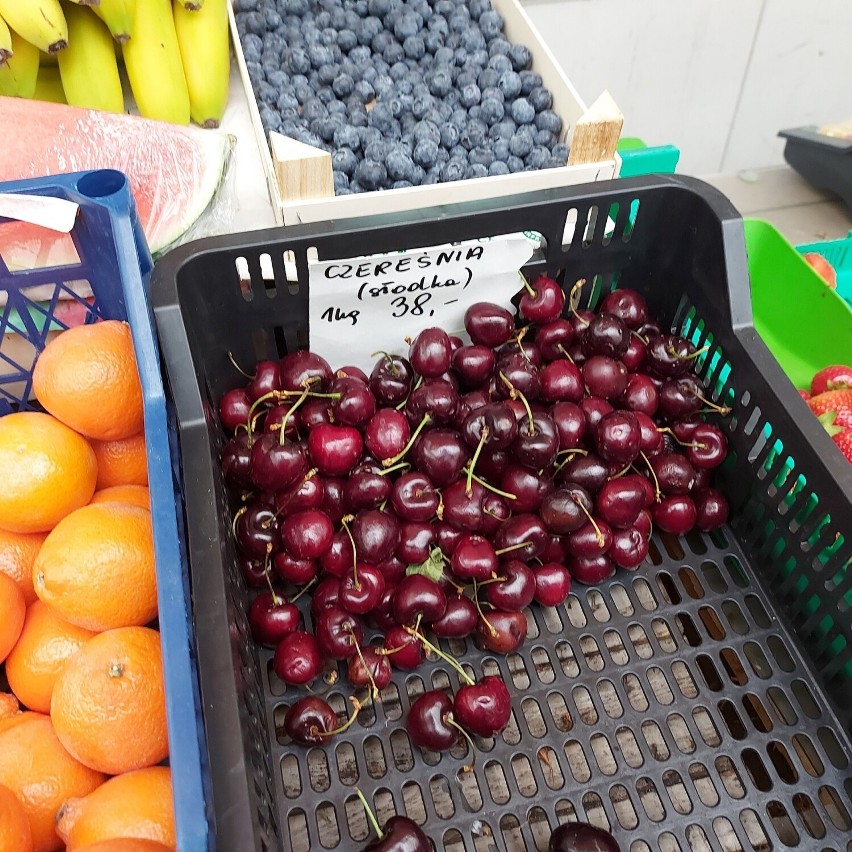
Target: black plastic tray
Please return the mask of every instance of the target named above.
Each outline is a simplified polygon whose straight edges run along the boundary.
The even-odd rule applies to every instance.
[[[690,850],[848,849],[852,835],[852,752],[850,748],[852,645],[848,604],[852,597],[852,470],[802,402],[752,327],[742,222],[725,198],[699,181],[672,175],[602,183],[408,215],[280,229],[202,241],[171,252],[156,268],[153,289],[156,320],[180,426],[193,599],[218,848],[230,852],[279,849],[360,849],[369,831],[353,790],[356,784],[375,802],[381,822],[395,811],[408,814],[423,824],[439,851],[544,849],[553,824],[576,817],[611,827],[626,852]],[[240,383],[227,354],[244,364],[308,345],[307,251],[324,260],[521,231],[539,231],[547,243],[528,271],[545,268],[569,285],[578,278],[596,279],[589,300],[618,285],[642,290],[655,314],[712,348],[700,369],[710,395],[734,409],[722,422],[732,451],[719,479],[733,506],[731,527],[711,536],[655,537],[649,560],[634,574],[622,572],[598,590],[577,587],[563,608],[530,611],[530,637],[521,652],[504,659],[452,644],[475,671],[500,670],[514,688],[512,724],[496,742],[481,741],[475,772],[462,773],[467,753],[425,754],[409,745],[402,721],[409,702],[424,688],[459,683],[442,663],[394,679],[381,704],[326,748],[292,747],[278,730],[292,694],[270,672],[270,655],[248,639],[247,599],[229,536],[230,510],[217,459],[221,443],[215,404],[223,391]],[[275,278],[262,275],[261,255],[267,255]],[[343,694],[331,698],[342,713]]]

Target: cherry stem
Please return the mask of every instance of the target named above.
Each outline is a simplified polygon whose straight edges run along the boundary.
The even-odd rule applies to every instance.
[[[648,339],[640,334],[635,330],[631,329],[630,333],[635,336],[646,345],[649,343]]]
[[[354,709],[352,714],[345,723],[337,728],[327,732],[316,730],[314,735],[321,737],[332,737],[345,732],[355,721],[363,706],[361,702],[354,696],[350,696],[349,699],[352,702]]]
[[[518,274],[524,288],[531,297],[536,298],[538,294],[536,292],[525,277],[522,272],[519,271]]]
[[[356,787],[354,789],[364,808],[367,816],[375,832],[380,840],[384,838],[384,834],[379,826],[375,815],[366,798],[360,789]]]
[[[294,603],[312,587],[318,582],[318,578],[314,577],[298,591],[296,595],[290,599],[289,603]]]
[[[720,406],[707,399],[699,393],[693,391],[692,394],[712,410],[720,414],[725,415],[729,414],[731,410],[728,406]]]
[[[251,380],[255,378],[256,373],[253,375],[246,372],[236,361],[231,351],[227,351],[227,356],[229,360],[239,373]]]
[[[711,346],[705,345],[704,347],[689,355],[680,356],[671,345],[667,349],[669,355],[679,360],[684,361],[692,360],[709,351]]]
[[[488,620],[482,610],[480,602],[477,595],[479,584],[474,580],[474,593],[473,600],[479,616],[487,627],[492,637],[496,637],[498,635],[498,631],[494,627]]]
[[[401,462],[381,471],[379,471],[378,475],[383,476],[387,474],[391,473],[397,470],[408,467],[409,468],[411,467],[410,463],[406,462]]]
[[[529,403],[523,393],[519,391],[505,375],[501,370],[498,375],[501,380],[509,390],[509,394],[512,399],[520,399],[526,411],[528,418],[528,433],[531,437],[535,434],[534,421],[533,415]]]
[[[528,546],[530,542],[520,542],[495,551],[495,554],[499,556],[505,553],[520,549]]]
[[[662,496],[658,479],[651,463],[645,452],[640,450],[640,455],[646,463],[655,485],[655,498],[656,502],[661,502]]]
[[[656,431],[662,433],[666,433],[670,434],[673,439],[681,446],[691,446],[691,444],[681,441],[671,428],[667,427],[657,427]]]
[[[574,360],[562,344],[558,343],[556,348],[573,364],[576,362]]]
[[[585,277],[577,280],[570,290],[568,298],[569,312],[578,317],[577,308],[579,305],[580,295],[580,291],[586,283]],[[588,321],[584,324],[588,325]]]
[[[414,385],[409,392],[405,399],[395,407],[395,410],[399,411],[403,409],[406,405],[412,393],[416,390],[422,385],[423,381],[423,376],[419,377]]]
[[[457,729],[467,742],[471,750],[471,761],[463,767],[463,771],[467,773],[474,771],[476,750],[474,743],[469,733],[453,719],[452,715],[448,713],[442,719],[443,722]]]
[[[310,392],[307,387],[293,404],[286,413],[281,423],[280,430],[280,443],[283,445],[284,441],[287,421],[306,400]]]
[[[293,500],[302,484],[303,484],[318,474],[318,468],[313,468],[304,475],[298,487],[290,490],[288,498],[275,513],[275,518],[279,518],[285,511],[290,502]]]
[[[576,503],[581,510],[587,517],[596,532],[596,536],[599,546],[603,547],[605,541],[599,526],[598,525],[591,514],[579,500],[575,500]]]
[[[473,473],[474,469],[482,450],[490,435],[490,431],[487,425],[483,425],[479,441],[467,471],[466,494],[469,498],[472,493],[472,487]]]
[[[382,354],[388,363],[389,369],[392,375],[397,376],[399,372],[398,367],[394,360],[392,355],[382,350],[378,350],[370,354],[371,359]]]
[[[377,699],[379,695],[379,691],[371,670],[364,657],[359,643],[350,624],[346,624],[344,629],[349,633],[358,656],[364,668],[372,688],[371,693],[373,700]]]
[[[475,681],[470,677],[457,660],[450,655],[446,653],[437,646],[429,641],[426,637],[415,628],[405,626],[404,630],[423,644],[425,648],[433,652],[437,656],[452,666],[457,672],[462,680],[468,685],[474,685]]]
[[[269,560],[272,550],[272,543],[267,544],[267,551],[264,560],[264,575],[271,594],[274,606],[280,605],[283,601],[277,594],[273,586],[269,570]]]
[[[420,433],[432,419],[430,414],[427,412],[422,419],[402,451],[392,458],[383,460],[382,465],[386,468],[394,465],[403,458],[412,447]]]
[[[557,465],[553,472],[554,476],[572,461],[574,457],[577,453],[584,455],[588,455],[587,451],[579,449],[565,451],[570,454],[558,465]]]
[[[341,524],[347,535],[351,543],[353,550],[353,578],[355,589],[360,592],[361,588],[358,578],[357,571],[357,558],[356,545],[352,534],[347,523],[355,519],[353,515],[346,515],[341,520]]]
[[[236,539],[236,526],[238,522],[240,517],[247,512],[247,507],[242,505],[235,514],[232,520],[231,528],[232,532],[232,537]]]
[[[507,499],[516,500],[518,496],[505,491],[500,490],[475,474],[471,474],[472,479],[485,488]],[[469,473],[469,467],[463,468],[463,473]]]

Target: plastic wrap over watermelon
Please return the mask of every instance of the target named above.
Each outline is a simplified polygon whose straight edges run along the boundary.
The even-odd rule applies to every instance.
[[[147,241],[154,257],[186,239],[227,231],[233,214],[233,195],[226,179],[236,139],[220,131],[173,125],[132,116],[99,112],[51,103],[0,97],[0,127],[5,128],[0,153],[0,181],[14,180],[102,168],[116,169],[127,174]],[[0,223],[0,254],[11,271],[78,262],[69,237],[19,222]]]

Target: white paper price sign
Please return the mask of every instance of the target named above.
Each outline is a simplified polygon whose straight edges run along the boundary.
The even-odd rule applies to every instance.
[[[474,302],[487,301],[511,308],[510,301],[521,287],[518,271],[532,256],[534,243],[523,233],[408,251],[313,263],[309,267],[310,301],[310,348],[325,358],[336,369],[345,365],[358,366],[369,372],[375,361],[374,351],[407,354],[406,337],[415,337],[423,328],[437,326],[449,332],[462,329],[465,310]]]

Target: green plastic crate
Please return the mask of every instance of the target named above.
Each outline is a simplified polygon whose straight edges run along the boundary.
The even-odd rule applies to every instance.
[[[680,154],[680,150],[673,145],[647,146],[642,139],[628,137],[620,140],[617,150],[623,161],[618,175],[623,178],[654,174],[671,174],[675,173]]]

